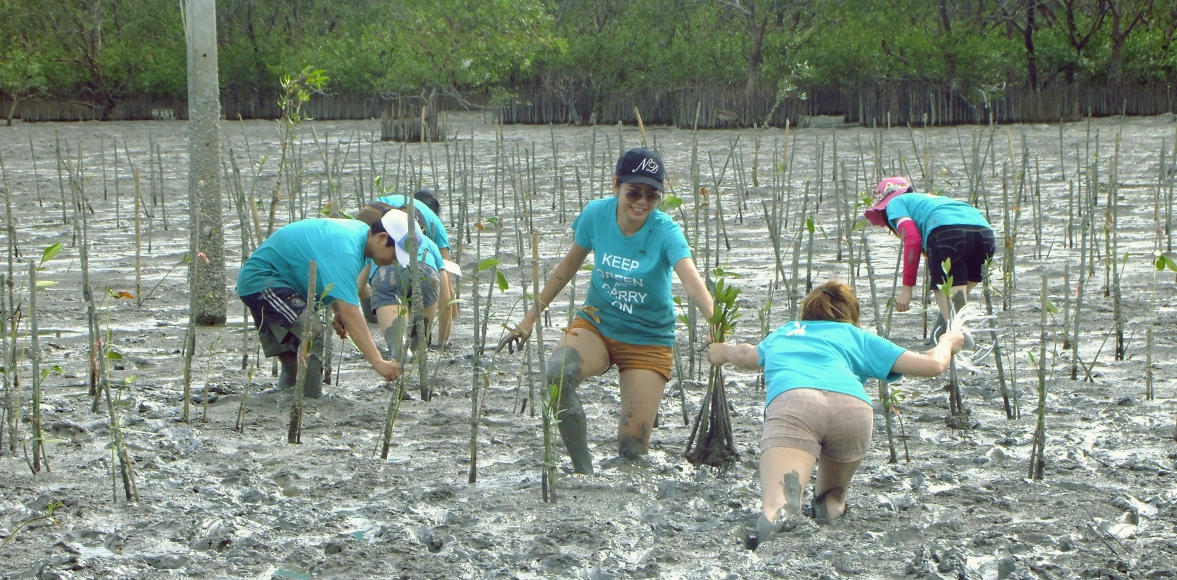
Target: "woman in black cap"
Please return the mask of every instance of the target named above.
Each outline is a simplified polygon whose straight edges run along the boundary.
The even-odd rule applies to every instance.
[[[538,316],[570,281],[591,251],[595,257],[585,306],[577,310],[573,322],[554,350],[546,366],[546,383],[560,385],[559,429],[576,473],[593,474],[592,458],[587,439],[586,417],[575,390],[584,379],[603,374],[613,365],[618,366],[621,410],[618,432],[619,455],[633,460],[646,453],[661,398],[672,371],[675,317],[670,274],[674,270],[688,295],[709,318],[714,302],[692,259],[690,248],[680,226],[658,209],[664,190],[665,173],[660,156],[644,148],[633,148],[620,157],[613,180],[614,196],[591,201],[573,222],[574,242],[543,288],[536,305],[497,347],[509,346],[512,352],[528,339]]]

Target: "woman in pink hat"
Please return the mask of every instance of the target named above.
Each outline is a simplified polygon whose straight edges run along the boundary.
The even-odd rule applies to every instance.
[[[996,245],[993,230],[980,212],[968,204],[942,196],[915,192],[909,181],[902,177],[888,177],[879,182],[875,191],[875,204],[865,211],[865,217],[872,225],[888,228],[903,241],[903,272],[902,287],[896,298],[896,311],[908,311],[916,281],[921,253],[927,253],[932,286],[937,289],[951,275],[953,302],[958,309],[964,305],[969,291],[982,280],[984,262],[994,256]],[[941,315],[934,329],[934,337],[944,332],[944,320],[951,314],[947,297],[941,292],[934,292]],[[951,260],[949,270],[945,272],[943,265],[946,260]]]

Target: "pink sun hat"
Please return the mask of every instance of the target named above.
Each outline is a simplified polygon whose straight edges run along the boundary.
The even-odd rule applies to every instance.
[[[899,195],[914,191],[909,181],[902,177],[888,177],[879,182],[875,189],[874,198],[875,202],[873,206],[865,211],[864,216],[870,224],[880,227],[886,227],[885,209],[891,200]]]

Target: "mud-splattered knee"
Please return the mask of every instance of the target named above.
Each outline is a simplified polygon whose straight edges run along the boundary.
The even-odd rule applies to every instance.
[[[554,351],[545,369],[545,379],[548,385],[555,384],[561,385],[562,400],[573,393],[578,385],[581,376],[582,358],[576,349],[565,346]]]

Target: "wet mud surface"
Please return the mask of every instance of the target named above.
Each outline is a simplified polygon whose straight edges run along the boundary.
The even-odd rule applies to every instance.
[[[681,457],[689,434],[675,380],[666,391],[649,455],[635,462],[616,458],[619,397],[615,369],[580,386],[597,474],[574,476],[561,446],[557,504],[541,503],[542,430],[527,401],[526,359],[518,354],[494,357],[478,438],[478,482],[468,484],[473,341],[469,276],[461,294],[466,304],[449,349],[428,352],[436,397],[403,401],[387,461],[379,458],[381,432],[392,393],[352,346],[333,342],[339,376],[305,410],[301,445],[286,445],[291,394],[275,390],[269,363],[242,371],[241,306],[232,299],[228,326],[199,329],[193,376],[195,398],[210,390],[207,418],[194,402],[191,423],[181,422],[181,349],[187,318],[186,267],[172,269],[187,252],[187,164],[183,122],[32,124],[0,129],[0,140],[22,261],[58,241],[67,247],[40,275],[56,284],[39,292],[42,368],[61,366],[44,381],[44,421],[51,470],[33,476],[22,453],[0,457],[1,578],[838,578],[1177,578],[1177,447],[1173,443],[1177,390],[1177,291],[1172,273],[1160,275],[1151,296],[1154,213],[1162,139],[1171,153],[1177,124],[1163,117],[1065,124],[1060,168],[1058,125],[999,126],[992,140],[997,163],[984,169],[993,223],[1001,236],[1001,164],[1021,167],[1023,142],[1039,178],[1044,222],[1041,251],[1036,253],[1029,203],[1022,206],[1016,292],[998,321],[1006,348],[1015,337],[1020,418],[1007,421],[992,356],[961,378],[969,420],[950,428],[946,379],[905,379],[898,463],[891,463],[877,399],[874,448],[853,480],[846,518],[825,526],[807,518],[752,553],[740,538],[759,513],[757,454],[763,398],[755,373],[727,372],[739,461],[727,475],[693,467]],[[372,142],[376,122],[313,122],[303,126],[302,166],[312,213],[319,208],[324,156],[333,159],[336,142],[356,141],[339,181],[346,208],[354,210],[356,185],[381,172],[404,184],[414,172],[442,191],[443,218],[465,193],[473,217],[501,216],[504,231],[498,256],[510,287],[492,298],[489,343],[521,316],[514,194],[529,192],[545,270],[555,265],[571,243],[569,224],[580,202],[604,194],[619,147],[640,144],[638,129],[592,128],[502,127],[502,142],[479,114],[450,117],[458,140],[430,147]],[[1103,261],[1084,293],[1080,358],[1092,368],[1092,381],[1070,381],[1070,355],[1052,331],[1048,347],[1046,468],[1042,481],[1027,480],[1038,382],[1025,351],[1038,349],[1040,272],[1049,274],[1051,302],[1067,303],[1062,270],[1078,271],[1079,247],[1064,247],[1070,184],[1081,178],[1076,157],[1094,160],[1097,131],[1100,182],[1109,179],[1115,132],[1119,132],[1120,253],[1129,252],[1123,276],[1127,358],[1115,362],[1112,300],[1103,295]],[[57,134],[75,157],[80,144],[91,206],[91,279],[96,294],[135,290],[133,205],[125,157],[120,159],[118,218],[111,149],[125,146],[138,168],[152,224],[143,235],[143,292],[159,285],[141,307],[126,299],[98,304],[121,358],[111,370],[140,496],[139,503],[116,502],[106,414],[90,412],[85,311],[72,223],[62,224],[55,149]],[[771,187],[785,133],[777,129],[699,132],[700,181],[712,194],[718,174],[730,249],[719,260],[743,292],[738,341],[758,339],[756,311],[768,300],[775,262],[761,205],[764,189],[743,195],[755,169],[760,186]],[[920,173],[924,132],[901,129],[801,129],[790,134],[791,203],[784,235],[789,244],[804,221],[797,218],[806,181],[825,196],[816,216],[811,279],[850,278],[848,258],[838,261],[831,157],[835,139],[840,173],[855,197],[866,191],[881,160],[886,172]],[[266,201],[275,184],[276,124],[227,122],[223,127],[251,190],[250,161],[269,155],[256,191]],[[980,133],[972,128],[927,130],[936,185],[964,197],[966,178],[961,154]],[[690,183],[691,131],[650,126],[677,190],[687,198],[678,220],[695,227]],[[888,297],[899,240],[876,228],[867,232],[880,293]],[[893,340],[923,350],[923,318],[916,308],[894,316]],[[462,265],[471,273],[480,241],[482,258],[495,254],[495,235],[462,232]],[[240,256],[236,210],[225,202],[228,279],[234,281]],[[164,202],[150,204],[147,163],[148,140],[159,145]],[[1155,323],[1155,401],[1145,401],[1145,329]],[[875,328],[865,266],[855,276],[866,328]],[[687,412],[693,417],[704,390],[698,376],[686,378]],[[788,320],[786,291],[774,291],[771,328]],[[567,313],[567,290],[552,310],[547,349]],[[28,368],[25,364],[21,430],[28,446]],[[245,432],[234,431],[239,403],[249,389]],[[681,324],[677,335],[684,360],[692,347]],[[49,502],[63,503],[49,518],[21,524],[44,513]],[[310,133],[331,143],[321,155]],[[788,274],[793,257],[791,245],[782,257]]]

